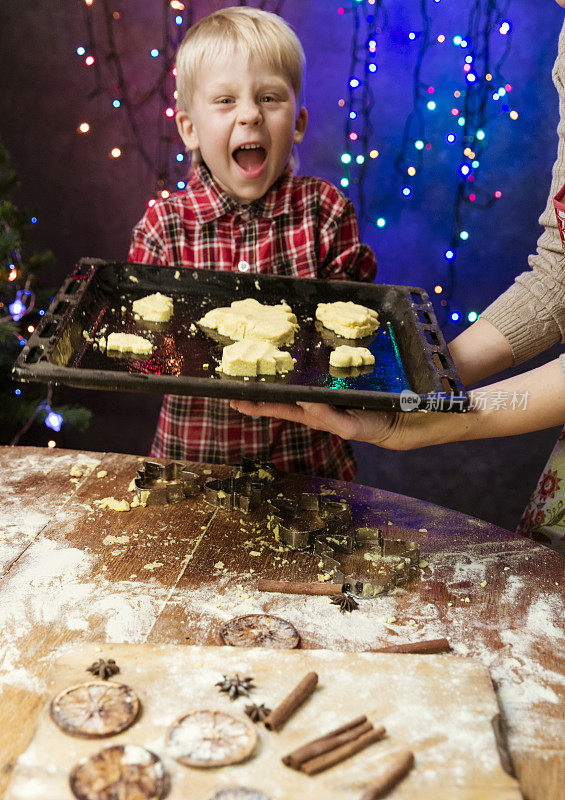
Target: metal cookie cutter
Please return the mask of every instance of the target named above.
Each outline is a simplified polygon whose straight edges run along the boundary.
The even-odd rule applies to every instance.
[[[198,474],[190,471],[186,468],[186,464],[179,462],[172,462],[166,465],[155,462],[145,461],[143,467],[138,471],[134,480],[135,490],[141,502],[145,505],[161,505],[178,502],[201,491],[201,480]]]
[[[279,541],[295,549],[304,549],[310,547],[322,536],[344,534],[350,529],[352,516],[350,507],[347,503],[334,499],[329,499],[314,493],[302,493],[298,500],[277,497],[268,501],[268,513],[275,537]]]
[[[345,537],[322,537],[315,543],[315,551],[321,558],[324,568],[332,577],[332,582],[343,583],[345,590],[362,597],[371,597],[387,592],[409,579],[420,560],[420,549],[418,544],[400,539],[388,540],[384,538],[379,528],[358,528],[353,535],[353,544]],[[341,565],[340,556],[351,553],[356,549],[368,549],[364,559],[370,563],[371,578],[361,578],[353,574],[345,575]]]
[[[237,510],[249,513],[258,507],[263,500],[265,491],[269,483],[275,480],[278,473],[275,466],[270,462],[262,462],[244,458],[238,467],[234,476],[224,479],[208,479],[204,485],[205,499],[208,503],[226,510]]]

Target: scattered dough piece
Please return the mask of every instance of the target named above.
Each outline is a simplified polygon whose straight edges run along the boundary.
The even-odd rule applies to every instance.
[[[272,375],[293,370],[295,361],[288,352],[282,351],[267,341],[249,338],[224,347],[222,356],[221,369],[226,375],[241,376],[255,376],[259,374],[267,374]]]
[[[295,332],[298,328],[296,317],[289,306],[284,302],[274,306],[264,305],[251,298],[235,301],[230,306],[213,309],[199,320],[199,324],[205,327],[217,330],[219,334],[236,341],[249,337],[265,340],[277,344],[292,342]]]
[[[130,511],[130,503],[126,500],[118,500],[113,497],[107,497],[97,501],[94,501],[97,506],[102,509],[106,509],[106,508],[117,511],[124,511],[122,512]]]
[[[102,478],[106,477],[108,473],[107,472],[106,470],[101,470],[96,473],[96,477],[98,478]]]
[[[340,345],[330,355],[330,365],[343,368],[370,365],[375,363],[375,359],[373,355],[367,348],[361,347],[354,347],[346,345]]]
[[[144,338],[133,334],[119,333],[109,333],[106,344],[107,350],[116,350],[120,352],[131,352],[136,354],[151,355],[153,348],[151,342]],[[99,344],[102,348],[102,339]]]
[[[83,473],[80,467],[76,465],[75,465],[71,467],[70,471],[70,475],[74,477],[81,477]]]
[[[158,293],[153,293],[133,302],[132,307],[134,313],[145,320],[156,322],[168,322],[173,313],[173,301],[171,297]]]
[[[351,339],[362,338],[372,333],[379,327],[378,314],[374,310],[352,302],[337,301],[332,303],[319,303],[316,310],[316,318],[325,326],[340,336]]]

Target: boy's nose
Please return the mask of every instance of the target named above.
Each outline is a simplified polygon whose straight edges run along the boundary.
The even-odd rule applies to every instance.
[[[248,103],[240,108],[239,119],[239,123],[243,125],[253,125],[260,124],[263,119],[260,107],[255,103]]]

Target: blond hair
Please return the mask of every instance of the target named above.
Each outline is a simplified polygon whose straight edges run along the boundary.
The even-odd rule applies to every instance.
[[[240,51],[249,58],[255,57],[289,80],[297,99],[300,103],[305,56],[300,41],[288,24],[275,14],[250,7],[241,6],[221,9],[205,17],[188,30],[178,50],[176,59],[177,83],[177,110],[188,111],[188,106],[194,91],[198,71],[204,63],[229,52]]]

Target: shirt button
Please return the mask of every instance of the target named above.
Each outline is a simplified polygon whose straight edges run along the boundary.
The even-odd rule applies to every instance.
[[[243,260],[238,263],[237,268],[240,272],[245,272],[249,271],[250,267],[249,263],[247,261]]]

